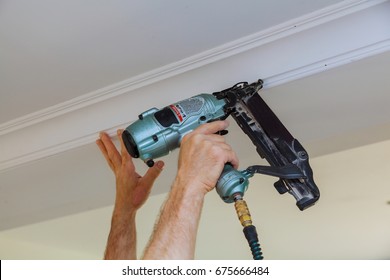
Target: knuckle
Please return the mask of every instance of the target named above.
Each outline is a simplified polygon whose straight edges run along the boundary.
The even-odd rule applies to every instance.
[[[182,138],[182,142],[187,142],[190,137],[191,137],[191,133],[187,133],[189,134],[185,134]]]
[[[204,138],[202,134],[194,133],[189,135],[188,134],[188,138],[187,141],[191,143],[192,144],[196,144],[204,142]]]
[[[209,144],[209,152],[213,157],[217,158],[221,158],[223,155],[223,150],[220,146],[216,145],[213,145]]]

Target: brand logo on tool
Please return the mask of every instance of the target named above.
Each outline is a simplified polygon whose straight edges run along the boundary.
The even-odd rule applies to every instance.
[[[172,110],[176,115],[179,121],[182,122],[185,117],[186,119],[186,114],[183,109],[179,104],[175,104],[177,105],[170,105],[170,107]]]

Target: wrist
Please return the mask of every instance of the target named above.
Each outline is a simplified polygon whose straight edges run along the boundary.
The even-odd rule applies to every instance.
[[[115,213],[128,216],[129,215],[134,215],[137,211],[137,209],[138,208],[134,207],[132,199],[132,194],[129,193],[125,191],[123,186],[121,186],[121,188],[117,186],[114,208],[114,213]]]
[[[188,198],[192,200],[203,201],[205,196],[208,192],[206,186],[203,185],[203,183],[190,177],[186,176],[187,175],[181,176],[179,173],[176,177],[174,182],[172,186],[172,192],[180,193],[180,197],[184,199]]]
[[[114,206],[113,215],[113,220],[117,221],[126,222],[133,220],[135,220],[136,215],[137,211],[136,209],[128,208],[129,207],[123,208],[125,207],[119,207],[116,205]]]

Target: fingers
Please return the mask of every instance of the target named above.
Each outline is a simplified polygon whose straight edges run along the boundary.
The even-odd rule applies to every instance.
[[[199,127],[189,134],[184,137],[182,143],[183,144],[195,147],[195,149],[200,149],[204,147],[206,149],[211,149],[208,153],[214,157],[217,158],[225,163],[231,163],[234,168],[238,168],[239,161],[237,156],[230,145],[226,143],[225,138],[222,136],[214,133],[222,130],[227,128],[229,124],[227,121],[216,121],[214,122],[205,124]]]
[[[203,136],[212,137],[213,141],[218,142],[225,142],[225,138],[220,135],[216,134],[218,132],[223,130],[227,128],[229,124],[228,121],[224,120],[225,121],[216,121],[209,123],[204,124],[200,126],[191,132],[187,134],[183,137],[182,142],[186,142],[188,138],[197,137],[203,135]]]
[[[114,168],[113,164],[108,156],[107,150],[106,149],[103,143],[99,138],[97,141],[96,139],[96,143],[99,148],[101,152],[105,158],[107,162],[111,169],[112,170],[114,170]]]
[[[198,129],[194,130],[194,133],[200,133],[205,134],[205,139],[214,143],[214,145],[218,145],[222,149],[222,153],[224,153],[225,159],[224,158],[225,163],[231,163],[236,170],[239,165],[239,161],[237,156],[230,145],[225,142],[225,138],[223,136],[214,134],[225,129],[229,126],[229,122],[226,120],[223,121],[217,121],[205,124],[199,127]]]
[[[235,152],[231,150],[229,154],[228,155],[226,163],[231,163],[234,168],[237,169],[238,169],[239,165],[239,160]]]
[[[225,142],[223,137],[222,136],[214,135],[208,135],[206,140],[204,141],[210,141],[215,148],[215,156],[221,156],[223,159],[224,163],[231,163],[234,168],[237,169],[239,165],[239,160],[235,152],[230,145]]]
[[[101,132],[99,136],[101,138],[96,141],[96,143],[104,156],[111,169],[113,170],[117,168],[121,165],[122,161],[121,156],[115,146],[108,134],[104,132]]]
[[[100,137],[96,142],[96,143],[101,151],[107,162],[112,170],[115,170],[116,166],[118,166],[118,162],[119,158],[116,154],[117,152],[115,147],[110,138],[106,133],[102,132],[99,136]]]
[[[229,122],[226,120],[222,121],[215,121],[210,123],[204,124],[200,126],[196,129],[195,128],[194,133],[199,133],[208,135],[209,134],[214,134],[222,130],[224,130],[229,126]]]
[[[161,173],[163,169],[164,165],[164,162],[162,161],[157,161],[154,165],[154,166],[149,168],[145,174],[142,179],[142,182],[145,188],[146,188],[149,192],[152,187],[155,181]]]
[[[123,141],[122,135],[124,130],[123,129],[119,129],[118,131],[117,129],[117,133],[121,146],[121,155],[123,160],[126,161],[130,160],[131,158],[131,157],[127,150]]]

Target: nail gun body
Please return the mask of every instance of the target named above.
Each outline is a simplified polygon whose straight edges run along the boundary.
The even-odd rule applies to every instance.
[[[258,93],[264,83],[261,79],[251,84],[240,83],[222,91],[211,94],[201,94],[168,106],[160,110],[153,108],[141,114],[138,120],[126,128],[123,135],[124,142],[129,153],[134,157],[143,159],[150,167],[154,164],[153,159],[160,157],[179,147],[182,137],[203,123],[224,119],[231,115],[243,131],[253,142],[259,155],[267,160],[270,166],[253,165],[242,171],[234,170],[230,165],[226,165],[217,184],[216,189],[221,198],[226,202],[231,203],[237,194],[243,195],[248,186],[248,179],[256,173],[274,176],[280,178],[274,185],[280,194],[288,192],[295,197],[298,209],[303,210],[312,205],[319,199],[319,191],[313,180],[313,174],[309,164],[308,154],[299,142],[293,137],[263,100]]]

